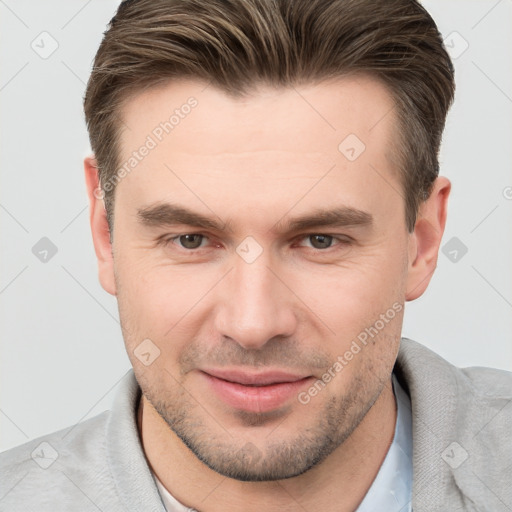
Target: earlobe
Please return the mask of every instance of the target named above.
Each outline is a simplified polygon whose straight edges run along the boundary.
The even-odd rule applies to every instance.
[[[97,164],[94,156],[89,156],[84,159],[84,167],[86,186],[90,208],[89,217],[93,241],[98,264],[99,279],[102,286],[109,294],[116,295],[116,289],[114,275],[114,265],[110,233],[102,194],[99,181]]]
[[[424,293],[436,268],[439,250],[446,223],[448,199],[451,187],[450,181],[444,177],[438,177],[435,182],[429,198],[421,205],[415,227],[409,241],[409,262],[406,297],[408,301],[416,299]]]

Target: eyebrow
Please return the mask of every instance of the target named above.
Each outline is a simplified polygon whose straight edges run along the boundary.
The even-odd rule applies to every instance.
[[[314,228],[360,226],[365,227],[372,226],[373,218],[370,213],[350,207],[339,207],[332,209],[317,209],[311,213],[288,220],[281,219],[269,230],[276,233],[296,232]],[[157,204],[142,208],[137,211],[137,217],[142,224],[149,227],[163,227],[182,224],[192,226],[196,228],[220,231],[227,230],[232,232],[229,222],[222,223],[219,217],[213,218],[193,211],[185,207],[168,203],[157,203]]]
[[[213,219],[184,207],[167,203],[157,203],[157,204],[137,210],[137,217],[142,224],[149,227],[162,227],[181,224],[194,226],[199,228],[215,230],[219,231],[227,229],[226,223],[221,223],[219,218]]]
[[[368,227],[372,225],[373,221],[372,215],[368,212],[350,207],[340,207],[332,209],[318,209],[308,214],[296,218],[289,221],[280,220],[273,226],[272,230],[277,232],[288,231],[292,232],[324,227],[344,227],[355,226]]]

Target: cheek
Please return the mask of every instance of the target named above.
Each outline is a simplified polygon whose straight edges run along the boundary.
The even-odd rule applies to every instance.
[[[306,269],[297,269],[288,275],[287,284],[306,305],[313,315],[318,316],[337,339],[350,340],[366,327],[371,325],[382,315],[397,303],[403,303],[406,285],[406,261],[403,250],[397,250],[387,247],[376,247],[362,256],[338,265],[320,266],[310,266]],[[398,240],[395,247],[401,247]]]
[[[132,344],[141,339],[149,338],[157,341],[163,351],[178,350],[181,338],[189,339],[194,336],[194,329],[200,327],[208,311],[208,294],[218,280],[218,272],[211,268],[201,272],[188,265],[179,266],[159,263],[148,257],[129,256],[129,251],[126,251],[124,257],[118,260],[116,266],[116,279],[118,290],[117,298],[123,323],[127,333],[126,339]]]

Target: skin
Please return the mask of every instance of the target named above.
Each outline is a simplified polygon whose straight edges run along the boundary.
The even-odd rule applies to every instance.
[[[122,133],[121,162],[127,160],[158,124],[193,96],[199,103],[116,187],[112,244],[102,200],[94,192],[99,187],[94,157],[85,159],[86,182],[91,205],[90,218],[102,287],[117,297],[126,348],[143,393],[139,416],[141,437],[147,460],[160,481],[181,503],[201,511],[355,510],[372,484],[393,438],[397,412],[390,377],[399,347],[403,308],[305,405],[294,396],[270,411],[243,411],[225,402],[210,386],[202,371],[209,368],[239,369],[252,374],[272,369],[285,370],[308,377],[298,391],[307,392],[359,335],[390,309],[422,295],[434,271],[445,222],[450,182],[438,177],[430,197],[421,206],[413,233],[407,232],[400,180],[392,159],[392,142],[396,127],[392,98],[384,86],[371,77],[358,76],[287,89],[260,87],[241,99],[233,99],[213,87],[196,82],[177,81],[137,95],[126,103],[121,116],[129,129]],[[169,202],[207,217],[220,225],[206,229],[190,224],[144,225],[138,212]],[[351,208],[367,213],[372,222],[330,226],[318,223],[290,231],[292,220],[337,208]],[[348,134],[356,134],[367,149],[351,162],[337,149]],[[148,337],[161,353],[146,367],[133,352]],[[251,264],[244,260],[236,249],[250,235],[262,252]],[[199,249],[185,249],[178,235],[204,234]],[[334,237],[318,248],[318,234]]]

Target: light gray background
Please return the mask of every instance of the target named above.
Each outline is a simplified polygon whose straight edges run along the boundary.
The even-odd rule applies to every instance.
[[[1,344],[0,451],[83,420],[109,408],[119,380],[130,366],[120,331],[116,301],[100,288],[88,222],[87,202],[81,162],[89,150],[81,103],[93,56],[118,2],[111,0],[26,1],[0,0],[0,48],[2,60],[0,80],[1,124],[1,184],[0,191],[1,261],[0,288]],[[457,85],[456,102],[449,116],[441,157],[442,173],[452,180],[453,190],[443,246],[454,237],[468,249],[466,254],[440,254],[438,269],[425,296],[407,306],[403,334],[424,343],[458,366],[480,365],[512,370],[512,231],[512,177],[511,172],[512,100],[511,33],[512,1],[438,0],[425,2],[454,53]],[[48,237],[59,251],[45,263],[39,260],[31,250],[42,237]],[[42,58],[39,53],[49,52],[54,39],[59,45],[52,55]]]

